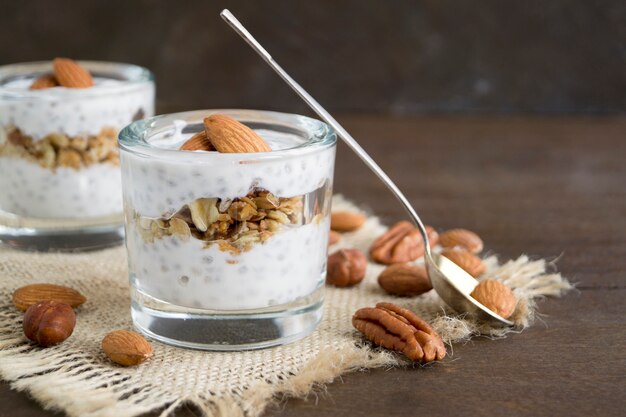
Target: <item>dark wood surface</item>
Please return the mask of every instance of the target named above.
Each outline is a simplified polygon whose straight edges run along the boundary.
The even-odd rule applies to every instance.
[[[428,112],[516,112],[553,113],[576,112],[614,113],[626,110],[626,3],[622,0],[573,1],[569,0],[481,0],[479,6],[475,0],[327,0],[305,1],[277,0],[205,0],[165,1],[143,0],[55,0],[55,7],[49,7],[50,0],[4,1],[1,8],[3,21],[0,27],[0,64],[67,56],[78,59],[115,60],[143,65],[156,72],[159,100],[164,105],[185,105],[185,110],[200,108],[259,108],[298,112],[306,111],[306,105],[222,22],[217,13],[227,6],[250,30],[286,70],[331,111],[351,112],[358,111],[401,113]]]
[[[356,116],[339,118],[398,183],[426,221],[440,229],[461,226],[475,230],[485,239],[487,251],[502,255],[503,260],[525,253],[533,257],[558,258],[557,268],[578,287],[563,298],[538,301],[541,315],[533,328],[501,340],[475,339],[468,343],[454,345],[445,361],[425,368],[373,370],[346,375],[306,400],[289,400],[267,411],[266,416],[490,416],[624,416],[626,389],[626,213],[626,118],[527,118],[461,117],[395,118],[372,116]],[[389,222],[403,218],[402,209],[368,170],[344,147],[339,147],[335,190],[362,203]],[[11,391],[5,383],[0,386],[0,416],[35,417],[62,415],[44,411],[24,394]],[[194,410],[183,409],[176,416],[195,416]]]

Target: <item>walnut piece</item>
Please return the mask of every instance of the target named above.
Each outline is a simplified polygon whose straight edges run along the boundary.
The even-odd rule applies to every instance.
[[[374,343],[385,348],[401,352],[410,359],[414,361],[429,362],[443,359],[446,354],[446,349],[440,336],[426,322],[411,311],[391,303],[378,303],[375,308],[364,308],[357,310],[352,319],[352,325]]]

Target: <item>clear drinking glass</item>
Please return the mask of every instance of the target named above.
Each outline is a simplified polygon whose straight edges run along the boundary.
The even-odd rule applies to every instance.
[[[120,132],[120,144],[133,320],[138,328],[149,336],[173,345],[212,350],[235,350],[259,348],[286,343],[301,338],[313,331],[321,318],[325,275],[336,138],[334,131],[322,122],[298,115],[252,110],[204,110],[160,116],[133,123]],[[190,152],[178,150],[184,141],[203,128],[203,118],[213,113],[227,114],[255,130],[272,148],[272,152],[247,153]]]
[[[116,63],[81,61],[80,63],[92,73],[95,83],[93,87],[82,89],[58,87],[39,90],[29,90],[33,80],[42,75],[52,72],[52,62],[35,62],[0,66],[0,241],[16,247],[42,249],[70,249],[103,247],[123,239],[123,210],[117,136],[119,129],[134,121],[154,114],[154,79],[147,69],[132,65]]]

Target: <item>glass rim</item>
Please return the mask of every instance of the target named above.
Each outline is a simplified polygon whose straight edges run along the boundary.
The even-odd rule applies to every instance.
[[[89,88],[73,88],[33,90],[8,88],[2,83],[6,80],[23,77],[29,75],[43,75],[52,71],[52,60],[47,61],[35,61],[9,64],[0,66],[0,98],[15,99],[26,99],[51,100],[85,98],[126,92],[145,85],[154,83],[154,74],[146,68],[138,65],[118,62],[85,60],[76,61],[96,76],[110,77],[120,82],[113,85],[101,86],[96,86]],[[115,76],[122,77],[122,79],[116,78]]]
[[[226,162],[240,162],[246,160],[260,160],[277,159],[300,156],[306,153],[320,151],[335,146],[337,138],[334,129],[322,121],[299,114],[250,109],[207,109],[173,113],[155,116],[131,123],[121,130],[118,137],[119,151],[128,152],[145,158],[195,163]],[[300,132],[306,132],[305,142],[289,148],[269,152],[249,153],[229,153],[186,151],[157,147],[145,140],[157,133],[163,133],[164,127],[157,130],[156,124],[165,123],[171,129],[176,129],[176,121],[181,120],[185,117],[191,117],[201,124],[203,118],[212,114],[225,114],[234,118],[245,124],[268,124],[267,129],[280,126]]]

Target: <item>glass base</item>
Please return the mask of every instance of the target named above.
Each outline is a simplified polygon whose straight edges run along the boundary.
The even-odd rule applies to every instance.
[[[234,351],[258,349],[281,345],[296,341],[312,333],[322,318],[323,306],[323,286],[307,297],[288,304],[261,309],[238,311],[221,311],[185,308],[166,303],[135,290],[131,292],[132,301],[131,312],[134,324],[143,333],[149,337],[168,344],[180,347],[216,351]]]
[[[10,215],[0,211],[0,244],[14,249],[36,251],[52,251],[71,252],[97,250],[118,245],[124,241],[123,215],[116,215],[90,219],[73,219],[69,220],[61,219],[31,219]]]

